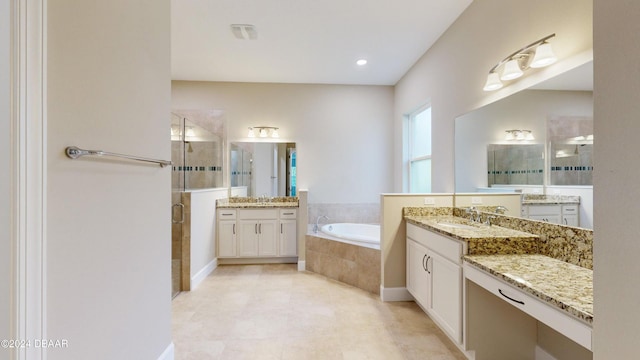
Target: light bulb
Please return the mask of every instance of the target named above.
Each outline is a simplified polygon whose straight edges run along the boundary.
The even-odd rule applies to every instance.
[[[271,136],[273,138],[279,138],[279,136],[278,129],[276,128],[274,129],[273,130]]]
[[[259,137],[263,137],[261,138],[267,137],[267,130],[263,128],[262,127],[259,131]]]
[[[255,133],[253,129],[253,128],[250,127],[248,133],[248,135],[246,135],[250,138],[255,138]]]

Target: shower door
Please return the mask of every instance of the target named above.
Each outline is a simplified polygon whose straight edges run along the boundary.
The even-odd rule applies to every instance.
[[[185,211],[182,199],[185,185],[184,170],[184,136],[185,122],[183,117],[171,114],[171,149],[172,171],[172,205],[171,209],[172,231],[172,254],[171,258],[172,272],[172,297],[176,297],[182,289],[182,271],[183,267],[182,260],[182,251],[183,227]]]

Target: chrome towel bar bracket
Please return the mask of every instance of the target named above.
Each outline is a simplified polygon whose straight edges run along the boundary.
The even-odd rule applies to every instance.
[[[72,159],[76,159],[85,156],[105,156],[123,158],[133,160],[158,164],[162,167],[171,165],[172,161],[154,159],[136,156],[115,153],[98,150],[91,150],[81,149],[75,146],[70,146],[65,149],[66,156]]]

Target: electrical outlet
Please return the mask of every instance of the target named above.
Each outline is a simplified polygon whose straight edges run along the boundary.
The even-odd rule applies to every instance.
[[[424,200],[424,205],[435,205],[435,199],[431,197],[425,197]]]
[[[474,205],[482,204],[482,198],[480,197],[472,197],[471,199],[471,203]]]

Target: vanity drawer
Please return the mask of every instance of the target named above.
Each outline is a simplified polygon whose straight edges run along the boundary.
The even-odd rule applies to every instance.
[[[447,259],[460,266],[463,249],[462,243],[460,241],[450,238],[441,235],[424,229],[412,224],[407,224],[407,236],[422,245],[438,253]]]
[[[280,213],[280,219],[296,219],[297,215],[297,213],[296,209],[280,209],[279,215]]]
[[[592,350],[592,327],[573,317],[551,306],[540,299],[526,293],[522,290],[511,285],[467,263],[463,264],[464,278],[475,283],[499,298],[524,312],[557,331],[589,350]]]
[[[578,212],[578,205],[564,205],[563,204],[562,209],[563,214],[577,214]]]
[[[556,205],[529,205],[528,208],[528,214],[531,215],[560,215],[561,211],[560,206]]]
[[[274,209],[243,209],[238,211],[238,218],[242,220],[277,220],[278,216],[278,210]]]
[[[218,218],[222,220],[229,219],[236,219],[237,211],[234,209],[218,209]]]

